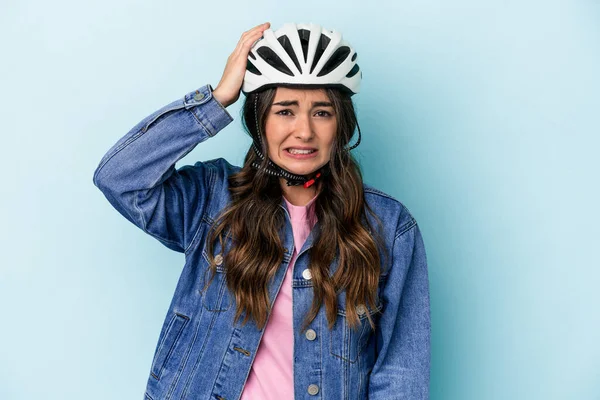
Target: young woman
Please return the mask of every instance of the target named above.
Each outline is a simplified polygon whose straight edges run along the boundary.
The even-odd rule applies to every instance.
[[[359,167],[349,151],[358,144],[348,146],[357,124],[351,96],[358,92],[362,75],[357,63],[357,53],[337,32],[312,24],[287,24],[273,32],[267,22],[244,33],[229,59],[217,88],[208,84],[159,109],[139,122],[105,154],[95,171],[93,181],[112,205],[127,219],[171,249],[185,254],[185,264],[157,342],[145,393],[145,399],[262,399],[428,399],[430,356],[430,320],[427,264],[423,240],[417,223],[403,203],[363,182]],[[200,143],[215,135],[234,119],[225,109],[239,98],[240,90],[244,93],[243,122],[253,141],[241,168],[219,158],[175,168],[175,163]]]

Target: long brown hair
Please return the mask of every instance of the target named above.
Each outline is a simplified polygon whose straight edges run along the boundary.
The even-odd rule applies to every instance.
[[[350,153],[344,149],[348,144],[357,124],[353,102],[347,94],[335,88],[323,88],[332,103],[337,120],[337,130],[331,152],[329,173],[318,179],[317,196],[314,203],[318,223],[314,226],[318,231],[312,246],[308,251],[314,295],[312,306],[305,318],[302,332],[317,315],[324,301],[330,330],[337,317],[337,293],[346,290],[346,313],[350,327],[359,326],[357,306],[368,304],[372,311],[376,309],[377,288],[380,275],[380,256],[377,242],[383,249],[383,240],[366,218],[365,209],[372,214],[381,228],[381,222],[364,200],[362,173],[358,164]],[[212,273],[204,289],[212,282],[216,269],[213,254],[215,240],[223,241],[223,235],[231,236],[234,246],[223,256],[227,286],[235,298],[236,307],[235,322],[245,313],[244,324],[252,317],[261,330],[266,323],[269,307],[268,284],[283,261],[284,251],[279,233],[285,223],[285,212],[280,206],[283,194],[279,178],[264,172],[268,159],[261,160],[250,146],[241,170],[228,178],[231,202],[221,213],[207,236],[207,252]],[[262,139],[262,154],[268,154],[267,141],[264,135],[266,119],[276,92],[276,87],[247,95],[242,111],[244,127],[251,136],[256,134],[254,102],[258,95],[256,108]],[[337,255],[339,263],[336,272],[330,275],[330,265]],[[260,171],[251,167],[253,161],[261,163]],[[368,322],[375,328],[371,315],[367,312]]]

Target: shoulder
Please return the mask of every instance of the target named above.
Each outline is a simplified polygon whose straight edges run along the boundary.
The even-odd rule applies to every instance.
[[[212,169],[216,173],[223,174],[221,175],[227,176],[239,171],[241,167],[232,164],[224,158],[221,157],[213,159],[207,160],[203,162],[198,162],[194,165],[205,164],[207,167]]]
[[[229,184],[228,180],[229,176],[241,170],[241,167],[232,164],[224,158],[220,157],[204,161],[199,161],[192,165],[186,166],[182,168],[190,168],[195,179],[199,184],[199,189],[203,191],[206,197],[210,199],[207,208],[207,212],[209,216],[214,217],[221,209],[227,205],[230,200],[230,194],[228,188]]]
[[[206,181],[208,181],[212,189],[217,189],[217,187],[225,185],[226,187],[228,177],[233,174],[240,171],[241,167],[232,164],[224,158],[221,157],[208,160],[196,162],[192,167],[197,173],[204,175]]]
[[[368,183],[363,183],[364,196],[366,202],[372,210],[381,220],[384,224],[389,226],[394,225],[394,233],[398,235],[412,228],[417,222],[405,204],[392,195],[374,187]]]

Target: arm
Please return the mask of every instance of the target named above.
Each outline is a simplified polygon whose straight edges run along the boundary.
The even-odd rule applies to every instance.
[[[200,217],[203,213],[210,195],[210,171],[207,163],[198,162],[192,166],[187,165],[175,170],[175,163],[194,149],[196,145],[213,136],[233,120],[231,116],[212,94],[212,86],[206,85],[156,111],[142,120],[114,145],[108,151],[101,160],[93,176],[93,182],[102,192],[117,211],[134,224],[169,248],[179,252],[186,252],[200,224]]]
[[[382,293],[384,308],[376,334],[377,356],[370,378],[368,399],[373,400],[391,400],[395,399],[418,400],[429,400],[430,356],[430,309],[428,276],[426,254],[420,230],[415,220],[409,222],[397,230],[393,246],[393,263]]]

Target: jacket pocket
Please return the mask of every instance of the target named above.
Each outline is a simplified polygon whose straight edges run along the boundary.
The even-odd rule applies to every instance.
[[[202,303],[204,308],[209,311],[218,312],[227,311],[231,305],[231,296],[226,284],[225,273],[225,267],[222,263],[223,257],[221,253],[217,253],[216,258],[221,260],[221,264],[216,265],[216,272],[214,277],[208,288],[206,288],[202,296]],[[203,252],[203,256],[205,259],[206,264],[204,282],[207,283],[210,277],[211,271],[208,265],[208,257],[205,249]]]
[[[167,362],[169,361],[175,350],[180,337],[189,320],[189,317],[179,313],[175,312],[170,320],[164,333],[160,341],[153,360],[151,368],[151,374],[155,379],[159,380]]]
[[[346,312],[345,306],[341,305],[338,309],[338,315],[330,334],[330,353],[334,356],[340,358],[345,361],[352,363],[356,362],[367,342],[372,331],[366,312],[370,314],[372,319],[375,319],[375,314],[381,310],[382,306],[380,304],[375,310],[369,310],[365,305],[361,314],[359,311],[359,323],[356,328],[351,328],[348,322]]]

